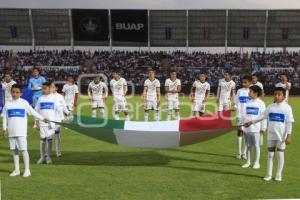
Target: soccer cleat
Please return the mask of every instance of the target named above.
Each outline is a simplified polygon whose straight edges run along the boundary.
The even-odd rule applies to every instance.
[[[250,162],[245,163],[247,164],[242,165],[242,168],[249,168],[251,164]]]
[[[44,164],[46,160],[44,159],[46,158],[40,158],[37,162],[37,164]]]
[[[24,178],[31,176],[31,174],[29,170],[27,171],[25,171],[23,175],[23,177],[26,177]]]
[[[239,154],[235,157],[238,159],[242,159],[242,158],[241,154]]]
[[[268,176],[268,175],[263,178],[265,181],[271,181],[272,180],[272,176]]]
[[[247,158],[248,157],[244,154],[242,154],[241,157],[241,159],[246,160]]]
[[[49,157],[46,158],[46,163],[48,164],[52,164],[52,159]]]
[[[14,170],[12,173],[11,172],[9,176],[12,177],[19,176],[20,175],[20,171],[18,171]]]
[[[253,168],[254,169],[259,169],[260,168],[260,164],[258,163],[254,163]]]
[[[276,176],[275,179],[275,181],[279,181],[278,182],[282,181],[282,177],[280,176]]]
[[[55,155],[58,157],[62,157],[62,153],[60,152]]]

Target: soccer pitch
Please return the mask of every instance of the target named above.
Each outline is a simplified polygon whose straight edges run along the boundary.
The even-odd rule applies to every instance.
[[[283,172],[283,181],[279,183],[274,181],[266,182],[262,179],[266,172],[266,135],[264,141],[261,157],[261,169],[255,170],[250,168],[244,169],[240,166],[246,161],[236,159],[236,132],[233,131],[225,135],[209,141],[175,149],[162,150],[131,148],[106,143],[66,129],[62,127],[62,149],[63,157],[59,158],[53,157],[53,165],[36,165],[39,155],[39,135],[37,130],[32,129],[34,121],[30,120],[28,141],[32,176],[28,178],[18,177],[9,177],[9,172],[14,168],[8,145],[8,141],[1,138],[0,143],[0,160],[1,194],[3,200],[14,199],[56,199],[155,199],[248,199],[271,198],[300,198],[300,158],[299,144],[300,140],[300,103],[299,98],[291,97],[290,101],[295,117],[295,122],[293,128],[292,143],[287,147],[285,157],[285,164]],[[143,120],[143,110],[141,97],[136,96],[129,99],[128,103],[134,106],[132,120]],[[191,115],[189,97],[181,97],[182,106],[181,117],[187,117]],[[110,119],[112,117],[112,101],[111,96],[107,101]],[[90,116],[91,111],[89,106],[85,105],[81,114]],[[166,118],[166,107],[162,105],[162,120]],[[273,101],[270,96],[263,99],[268,104]],[[81,99],[79,105],[88,103],[86,99]],[[22,157],[20,157],[21,169],[23,171]],[[276,171],[277,159],[273,164]],[[212,107],[208,105],[207,110],[212,111]],[[163,104],[166,98],[162,97]],[[209,102],[215,102],[214,98]]]

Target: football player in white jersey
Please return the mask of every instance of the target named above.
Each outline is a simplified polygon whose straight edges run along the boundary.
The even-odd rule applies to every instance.
[[[48,164],[52,164],[51,154],[52,152],[52,141],[53,137],[55,134],[55,123],[54,123],[57,119],[57,113],[61,112],[60,111],[59,104],[57,101],[57,98],[53,95],[50,82],[45,82],[42,89],[43,95],[39,98],[35,107],[35,110],[44,117],[50,120],[50,122],[46,123],[42,121],[38,121],[38,125],[40,132],[40,158],[37,163],[38,164],[42,164],[46,162]],[[47,147],[47,154],[46,151],[46,145]]]
[[[148,121],[149,110],[154,110],[155,112],[155,120],[158,121],[160,120],[159,116],[159,112],[160,96],[161,96],[160,91],[160,84],[159,80],[155,78],[155,71],[152,69],[151,68],[148,72],[148,79],[144,81],[143,99],[145,108],[144,121]]]
[[[242,125],[241,122],[242,113],[244,113],[246,106],[246,105],[251,99],[249,96],[249,89],[252,81],[251,76],[245,75],[247,76],[242,77],[242,88],[238,89],[235,102],[236,102],[236,107],[235,107],[237,115],[237,158],[240,159],[246,159],[247,148],[243,131],[241,125]],[[244,150],[242,154],[242,145],[243,137],[244,139]]]
[[[120,75],[120,71],[116,70],[115,69],[112,73],[113,78],[110,82],[110,88],[112,92],[113,96],[114,106],[114,110],[115,114],[114,118],[117,120],[121,119],[120,118],[118,113],[123,112],[125,116],[125,120],[128,121],[129,121],[128,109],[127,110],[126,101],[125,95],[126,96],[128,90],[127,85],[127,81],[123,78]]]
[[[94,119],[97,115],[97,107],[100,111],[100,115],[104,118],[104,110],[105,106],[104,101],[107,97],[108,95],[108,90],[107,85],[103,82],[101,81],[100,76],[96,76],[93,81],[89,83],[88,88],[88,95],[90,99],[92,106],[91,104],[92,112],[92,116]]]
[[[245,133],[245,137],[247,148],[247,162],[243,165],[242,166],[243,168],[247,168],[251,166],[252,149],[254,146],[255,150],[255,159],[253,167],[255,169],[259,169],[260,167],[260,147],[261,143],[260,140],[261,136],[265,131],[267,127],[267,122],[268,121],[264,120],[262,122],[258,123],[247,128],[243,127],[242,128],[243,132]],[[241,113],[240,118],[242,126],[246,122],[258,119],[264,114],[266,107],[264,103],[259,97],[262,93],[262,89],[258,86],[254,85],[250,87],[249,96],[252,99],[247,103],[246,103],[244,111]]]
[[[201,116],[205,113],[205,104],[208,98],[210,91],[210,85],[206,80],[206,75],[204,72],[200,72],[199,75],[199,80],[196,80],[193,84],[191,90],[192,106],[193,116],[196,117],[198,113],[200,117]]]
[[[12,87],[12,100],[7,102],[4,107],[2,113],[3,121],[3,133],[4,137],[9,139],[10,148],[13,155],[13,159],[15,167],[14,171],[9,175],[13,177],[20,175],[19,158],[19,152],[22,152],[24,163],[25,170],[24,171],[23,177],[28,177],[31,175],[29,167],[30,160],[27,148],[27,131],[28,115],[32,115],[36,118],[40,120],[46,120],[43,122],[49,122],[44,117],[39,114],[31,107],[27,101],[21,98],[22,90],[20,85],[14,84]]]
[[[264,97],[264,88],[262,83],[258,81],[258,75],[256,74],[252,74],[252,82],[251,86],[254,85],[256,85],[260,87],[262,91],[262,96],[261,94],[260,98]]]
[[[274,91],[274,103],[270,104],[266,109],[263,116],[261,118],[250,121],[245,123],[244,125],[246,128],[267,118],[268,124],[268,128],[267,132],[268,136],[268,153],[267,170],[267,174],[264,178],[265,181],[272,181],[273,172],[273,159],[276,151],[278,164],[277,171],[275,178],[275,181],[282,181],[282,172],[284,165],[284,151],[287,145],[291,143],[292,125],[294,118],[291,106],[287,104],[285,100],[286,98],[286,94],[287,90],[282,87],[276,87]]]
[[[168,115],[167,119],[170,120],[171,120],[172,110],[175,110],[176,120],[178,120],[180,119],[179,108],[180,110],[179,103],[179,94],[181,90],[181,83],[180,79],[177,78],[177,74],[175,70],[172,70],[170,73],[170,78],[168,78],[165,82],[165,90],[167,98],[168,106]]]
[[[73,108],[77,106],[78,92],[79,94],[78,87],[75,83],[74,78],[73,76],[69,75],[67,79],[67,83],[63,86],[62,90],[63,96],[64,96],[67,107],[72,113],[73,109]]]
[[[4,106],[5,102],[7,102],[12,100],[11,89],[12,85],[16,84],[16,83],[12,78],[10,73],[5,73],[4,76],[4,81],[2,82],[3,98],[3,104]]]
[[[286,74],[282,74],[281,73],[280,78],[281,81],[274,86],[277,87],[281,87],[285,89],[286,89],[286,96],[285,101],[288,102],[290,92],[291,88],[291,84],[288,80],[288,76]]]
[[[51,88],[53,95],[56,99],[58,106],[58,112],[56,112],[56,117],[55,121],[58,122],[62,122],[65,118],[65,115],[69,115],[70,113],[66,105],[66,103],[63,96],[56,91],[58,91],[58,87],[53,82],[51,85]],[[60,125],[57,123],[55,125],[55,135],[56,153],[57,157],[61,157],[62,156],[61,149],[61,133],[60,135],[61,130]]]
[[[258,81],[258,74],[252,74],[252,85],[250,86],[255,85],[261,88],[262,92],[261,96],[258,98],[264,98],[265,94],[264,92],[264,88],[262,83]],[[263,134],[261,134],[261,136],[260,141],[262,147],[263,144]],[[262,126],[261,132],[265,132],[264,131]]]
[[[231,106],[231,102],[235,100],[235,91],[236,85],[234,81],[232,80],[232,76],[231,72],[226,71],[225,73],[224,71],[224,78],[219,80],[217,94],[217,98],[218,110],[219,112],[227,110],[230,110]]]

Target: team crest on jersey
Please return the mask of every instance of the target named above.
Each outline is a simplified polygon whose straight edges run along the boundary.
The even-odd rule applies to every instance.
[[[231,83],[226,84],[225,82],[224,85],[225,90],[229,91],[231,88]]]

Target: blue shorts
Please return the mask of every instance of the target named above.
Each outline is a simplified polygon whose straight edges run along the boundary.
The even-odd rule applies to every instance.
[[[32,107],[35,107],[38,100],[42,95],[42,92],[40,91],[38,92],[34,92],[32,98]]]

